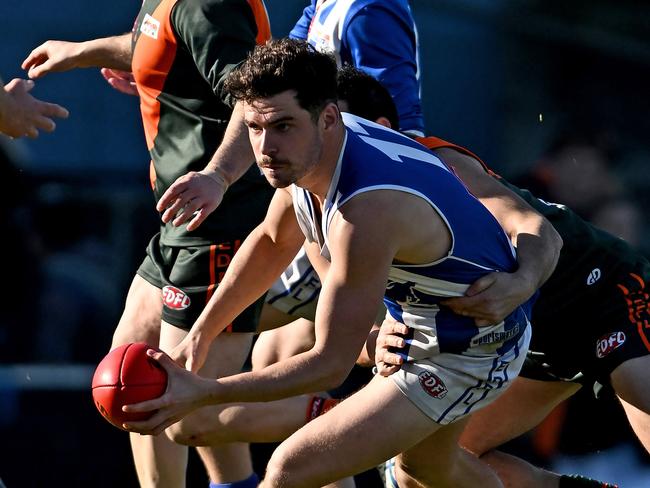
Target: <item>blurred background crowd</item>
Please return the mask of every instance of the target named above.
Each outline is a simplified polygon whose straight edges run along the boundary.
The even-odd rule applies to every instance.
[[[106,352],[134,269],[142,259],[148,237],[157,230],[157,217],[148,184],[148,160],[136,99],[113,91],[94,68],[54,75],[37,82],[34,96],[64,105],[70,110],[70,119],[58,122],[57,131],[33,141],[0,138],[0,168],[4,190],[0,213],[3,232],[0,244],[6,272],[0,285],[3,308],[0,325],[0,432],[7,450],[0,458],[0,476],[8,486],[64,486],[134,486],[126,438],[94,413],[87,384],[69,390],[31,389],[6,379],[15,364],[41,364],[53,368],[69,364],[94,365]],[[546,200],[569,205],[582,216],[650,254],[650,211],[650,123],[647,91],[650,84],[650,4],[620,0],[576,0],[561,3],[536,0],[410,0],[419,31],[423,106],[427,133],[470,148],[497,172]],[[566,471],[581,472],[571,463],[581,455],[585,473],[629,487],[650,485],[650,460],[631,435],[612,396],[595,401],[585,390],[560,407],[542,427],[509,447],[540,463]],[[47,39],[83,40],[128,31],[140,6],[132,0],[92,3],[76,0],[54,2],[5,0],[0,3],[0,30],[4,48],[0,53],[0,69],[6,81],[25,76],[19,66],[30,50]],[[275,37],[286,36],[307,2],[303,0],[266,0]],[[12,485],[11,478],[25,481]]]

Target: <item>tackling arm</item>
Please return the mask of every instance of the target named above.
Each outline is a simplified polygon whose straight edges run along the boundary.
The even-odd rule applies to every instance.
[[[561,238],[549,222],[518,196],[487,173],[479,161],[454,149],[444,148],[436,151],[454,170],[470,191],[496,218],[517,248],[518,270],[514,273],[494,273],[481,278],[468,289],[466,297],[445,300],[444,304],[450,306],[454,311],[477,317],[477,325],[486,325],[500,321],[518,305],[527,300],[546,281],[553,271],[557,262],[562,244]]]

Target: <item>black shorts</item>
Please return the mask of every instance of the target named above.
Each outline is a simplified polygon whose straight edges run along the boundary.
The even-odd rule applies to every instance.
[[[592,263],[587,272],[576,275],[574,282],[561,286],[562,293],[545,293],[543,288],[533,310],[532,316],[533,334],[528,356],[520,375],[526,378],[555,381],[575,381],[591,387],[595,380],[602,385],[609,385],[610,375],[624,361],[650,354],[650,264],[643,257],[634,260],[612,263]]]
[[[160,242],[160,234],[156,234],[151,240],[147,248],[147,255],[137,272],[145,280],[162,290],[163,305],[162,320],[175,326],[189,330],[204,308],[224,274],[242,240],[225,241],[209,245],[180,247],[176,246],[166,246]],[[262,297],[242,312],[227,328],[226,332],[255,332],[264,301]]]

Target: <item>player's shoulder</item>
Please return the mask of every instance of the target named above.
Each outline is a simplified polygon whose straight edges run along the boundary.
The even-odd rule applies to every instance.
[[[178,32],[192,33],[193,37],[202,32],[208,35],[218,32],[224,27],[231,29],[239,25],[243,27],[251,22],[254,17],[251,6],[247,0],[179,0],[172,13],[172,23]]]
[[[435,154],[428,147],[411,138],[406,135],[377,123],[354,115],[349,113],[342,113],[343,122],[349,133],[359,136],[352,144],[372,146],[393,157],[395,151],[399,152],[401,147],[408,148],[407,153],[419,154],[420,153],[433,156]]]
[[[350,13],[356,14],[361,11],[376,10],[381,10],[391,12],[409,12],[410,10],[408,0],[342,0],[350,5]]]
[[[251,6],[248,0],[179,0],[176,5],[176,11],[187,15],[198,16],[212,17],[213,14],[218,14],[219,18],[227,19],[232,16],[240,15],[242,10],[247,11],[251,10]]]

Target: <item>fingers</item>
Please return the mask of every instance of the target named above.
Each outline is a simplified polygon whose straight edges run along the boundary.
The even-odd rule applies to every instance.
[[[164,395],[158,398],[137,403],[133,404],[125,405],[121,408],[123,412],[132,413],[151,412],[167,406],[166,401],[164,401],[165,396]]]
[[[123,80],[116,78],[110,78],[108,81],[109,85],[118,91],[124,94],[128,95],[137,96],[138,94],[137,89],[133,83]]]
[[[158,420],[159,415],[155,415],[146,421],[125,423],[121,426],[127,431],[139,433],[143,435],[158,435],[163,432],[168,427],[179,421],[181,419],[174,417],[162,420]]]
[[[40,46],[31,51],[31,52],[25,60],[21,64],[21,68],[24,70],[28,70],[37,65],[43,62],[45,56],[42,50],[42,46]]]
[[[386,349],[392,347],[399,348],[403,348],[406,343],[404,338],[399,335],[394,335],[382,332],[378,335],[377,340],[377,346]]]
[[[69,117],[69,111],[65,108],[57,104],[46,102],[41,102],[42,105],[41,112],[44,116],[51,117],[55,117],[65,119]]]
[[[398,370],[402,366],[404,361],[402,356],[398,354],[393,353],[385,351],[381,356],[381,361],[377,361],[387,366],[396,367]]]
[[[465,296],[471,297],[480,293],[488,288],[494,284],[497,278],[496,273],[491,273],[480,278],[470,285],[465,292]]]
[[[34,87],[35,86],[35,82],[31,80],[20,80],[20,84],[25,93],[27,93],[31,91]]]
[[[100,71],[103,77],[111,87],[122,93],[129,95],[138,95],[137,88],[136,88],[132,73],[123,71],[106,68],[102,68]]]
[[[380,331],[380,335],[397,334],[404,335],[408,333],[408,328],[406,325],[396,321],[391,318],[385,320],[382,324]]]
[[[55,122],[51,119],[43,116],[39,116],[34,119],[34,124],[38,129],[43,130],[47,132],[52,132],[55,130],[56,126]]]
[[[113,78],[130,82],[134,81],[133,80],[133,74],[130,72],[109,68],[101,68],[100,72],[105,79]]]
[[[479,295],[460,297],[451,298],[441,301],[441,304],[449,308],[454,312],[460,315],[466,316],[483,317],[491,314],[495,302],[489,298],[490,297],[480,293]]]
[[[176,216],[172,222],[173,225],[177,227],[181,225],[189,220],[194,218],[200,209],[202,205],[197,198],[195,198],[188,201],[181,210]]]
[[[393,374],[399,370],[401,368],[398,366],[390,365],[383,363],[377,363],[377,372],[380,376],[387,377]]]
[[[156,206],[157,212],[162,212],[169,207],[172,203],[177,201],[181,194],[187,189],[187,185],[185,182],[185,175],[177,180],[170,186],[159,200]]]
[[[27,74],[30,79],[37,79],[46,74],[51,68],[52,64],[51,60],[47,59],[44,62],[30,66],[27,72]]]
[[[190,204],[191,200],[189,200],[181,194],[169,207],[167,207],[162,216],[162,222],[167,223],[173,219],[174,220],[173,225],[179,225],[184,222],[187,218],[185,214],[187,210],[186,207]]]
[[[202,208],[194,213],[194,218],[190,221],[186,227],[188,231],[192,231],[199,227],[206,218],[209,213]]]
[[[29,92],[35,86],[35,82],[31,80],[27,80],[19,78],[14,78],[9,82],[5,85],[4,89],[8,92],[16,94],[23,94]]]
[[[171,186],[158,203],[157,208],[162,207],[159,211],[164,210],[161,220],[165,223],[172,221],[172,225],[177,227],[191,220],[191,228],[188,224],[188,230],[194,230],[202,223],[211,211],[208,207],[207,203],[201,198],[193,196],[193,193],[189,190],[183,190],[184,185],[179,185],[172,194],[171,191]],[[176,195],[175,200],[165,207],[164,204],[172,195]]]

